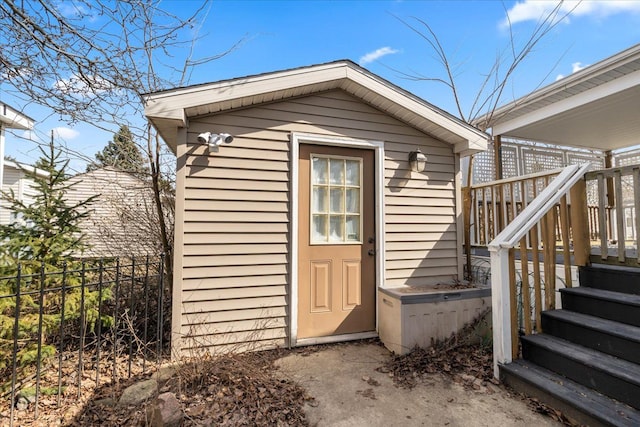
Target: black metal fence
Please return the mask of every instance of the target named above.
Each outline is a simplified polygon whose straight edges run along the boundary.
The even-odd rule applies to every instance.
[[[163,270],[164,256],[154,257],[81,261],[70,261],[57,268],[42,264],[26,263],[19,265],[5,277],[0,277],[0,404],[9,404],[10,425],[14,423],[14,413],[21,405],[23,410],[33,411],[33,415],[37,420],[41,396],[55,397],[59,408],[65,398],[79,399],[83,392],[145,372],[168,354],[170,332],[170,290]]]

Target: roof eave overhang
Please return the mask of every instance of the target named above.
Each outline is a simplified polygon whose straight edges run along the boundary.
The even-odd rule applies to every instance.
[[[530,124],[538,122],[557,115],[577,108],[589,103],[598,101],[607,97],[632,88],[639,85],[640,79],[640,71],[636,71],[620,78],[603,84],[560,101],[541,107],[530,113],[516,117],[513,119],[495,123],[492,129],[494,135],[507,135],[517,129]]]
[[[27,116],[21,113],[15,109],[5,104],[0,104],[0,124],[5,128],[15,129],[22,130],[29,130],[33,128],[34,124],[34,120]]]
[[[597,81],[598,77],[608,72],[613,71],[630,63],[640,59],[640,44],[638,44],[590,66],[584,68],[572,74],[522,97],[476,119],[471,124],[485,129],[494,127],[507,115],[534,106],[559,93],[564,92],[584,83],[590,84]],[[598,83],[593,83],[595,87]],[[494,123],[487,123],[491,121]]]
[[[49,176],[49,172],[42,169],[37,168],[33,166],[21,163],[17,163],[9,160],[5,160],[4,165],[6,167],[28,172],[36,175],[36,176],[45,178]]]
[[[250,106],[339,88],[402,121],[453,146],[455,152],[461,155],[467,155],[487,149],[488,135],[377,76],[349,62],[338,62],[322,65],[191,87],[153,94],[145,95],[145,114],[174,152],[177,128],[186,126],[189,118],[217,113]]]

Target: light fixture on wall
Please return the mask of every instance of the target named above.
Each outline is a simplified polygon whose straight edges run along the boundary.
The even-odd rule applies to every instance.
[[[412,171],[417,172],[424,172],[426,167],[427,157],[422,153],[420,149],[418,149],[409,153],[409,160],[410,166]]]
[[[210,152],[219,152],[219,146],[223,143],[230,144],[234,140],[233,136],[227,133],[220,133],[220,134],[209,132],[205,132],[198,135],[197,139],[199,143],[203,144],[207,144]]]

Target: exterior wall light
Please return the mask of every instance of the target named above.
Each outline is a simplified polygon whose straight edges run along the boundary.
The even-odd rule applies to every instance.
[[[409,160],[410,166],[412,171],[417,172],[424,172],[426,168],[427,157],[422,153],[420,149],[418,149],[409,153]]]
[[[222,143],[229,144],[234,140],[233,136],[227,133],[219,133],[205,132],[198,135],[197,140],[199,143],[207,145],[210,152],[219,152],[219,147]]]

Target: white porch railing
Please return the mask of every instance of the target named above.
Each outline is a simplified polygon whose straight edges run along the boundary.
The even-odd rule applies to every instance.
[[[488,245],[491,256],[494,368],[494,376],[499,377],[498,366],[512,361],[518,354],[518,329],[516,263],[516,254],[519,253],[521,266],[521,285],[523,329],[525,334],[541,331],[540,314],[543,310],[555,308],[556,272],[557,253],[556,248],[558,230],[561,237],[565,269],[570,265],[570,237],[573,244],[575,265],[585,265],[588,261],[590,247],[586,203],[585,172],[589,169],[589,164],[568,166],[540,192]],[[532,288],[529,282],[529,254],[532,254]],[[539,251],[542,251],[544,280],[541,280]],[[568,199],[572,201],[573,209],[569,209]]]

